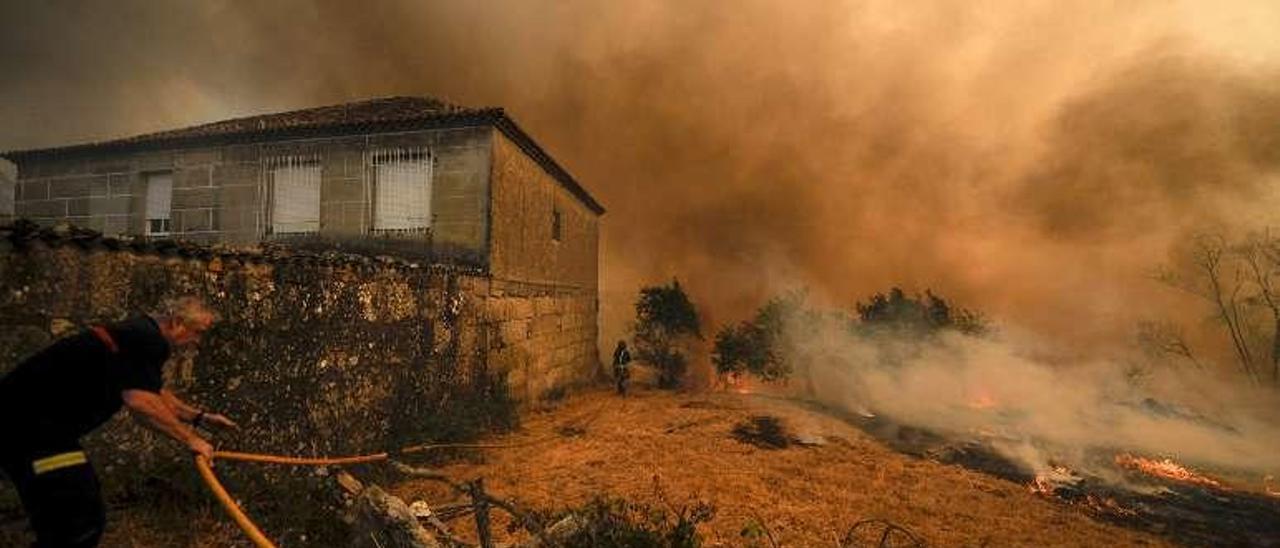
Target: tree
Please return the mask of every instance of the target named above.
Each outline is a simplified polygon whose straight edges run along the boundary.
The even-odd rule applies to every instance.
[[[835,326],[853,335],[865,335],[875,342],[906,341],[906,353],[918,352],[922,343],[931,340],[931,336],[947,329],[969,336],[981,336],[989,331],[989,324],[981,313],[956,306],[931,291],[913,297],[896,287],[885,293],[874,294],[865,304],[860,302],[855,305],[858,320],[855,324],[845,311],[821,312],[806,306],[806,292],[794,291],[772,299],[758,309],[753,317],[737,324],[724,326],[716,334],[712,357],[718,373],[749,373],[767,381],[787,380],[794,376],[801,378],[810,394],[815,393],[814,355],[803,348],[805,337],[796,335],[819,332],[824,326]],[[902,360],[892,352],[884,352],[885,360]]]
[[[1273,385],[1280,387],[1280,294],[1275,284],[1275,278],[1280,275],[1280,242],[1267,231],[1261,234],[1251,235],[1240,248],[1240,253],[1247,266],[1256,293],[1253,302],[1265,309],[1272,322],[1270,353],[1271,371],[1271,380]]]
[[[1157,278],[1166,284],[1202,298],[1211,305],[1215,319],[1219,321],[1228,336],[1235,359],[1243,374],[1254,384],[1262,384],[1258,357],[1258,313],[1265,309],[1273,323],[1270,348],[1273,385],[1280,382],[1280,299],[1273,284],[1280,268],[1280,243],[1268,235],[1253,235],[1236,244],[1219,234],[1198,234],[1191,239],[1181,268],[1160,273]]]
[[[944,298],[927,289],[923,295],[909,296],[900,288],[892,287],[887,294],[876,293],[865,303],[859,302],[854,305],[863,329],[875,331],[888,331],[918,335],[932,334],[945,330],[953,330],[968,335],[983,335],[990,329],[986,319],[978,312],[954,306]]]
[[[642,288],[636,304],[635,342],[637,359],[655,366],[659,372],[659,388],[678,388],[687,367],[688,345],[695,339],[702,340],[699,316],[695,307],[676,279],[670,285],[646,287]]]
[[[1144,321],[1139,323],[1137,334],[1138,344],[1153,357],[1171,357],[1180,361],[1184,360],[1188,362],[1198,370],[1203,370],[1204,368],[1189,344],[1180,326],[1171,322]]]
[[[773,298],[757,311],[754,317],[737,325],[726,326],[717,333],[713,349],[712,360],[720,374],[733,373],[751,373],[767,381],[786,379],[796,368],[787,357],[789,353],[783,338],[787,325],[807,312],[804,308],[805,295],[801,292],[794,292],[784,296]]]

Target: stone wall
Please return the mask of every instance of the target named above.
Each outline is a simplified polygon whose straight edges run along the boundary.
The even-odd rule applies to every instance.
[[[534,282],[548,282],[556,280],[594,291],[598,283],[598,217],[553,177],[500,132],[495,131],[493,153],[492,198],[490,268],[496,277]],[[560,238],[553,237],[554,217],[559,214]]]
[[[428,146],[436,158],[431,198],[433,243],[470,252],[478,258],[486,254],[491,130],[486,127],[475,127],[277,142],[100,155],[25,159],[19,166],[15,202],[16,215],[47,225],[64,221],[112,235],[144,233],[146,178],[149,173],[172,173],[172,236],[182,239],[209,242],[251,243],[260,240],[264,232],[260,218],[263,201],[264,165],[276,156],[304,153],[317,155],[321,163],[321,233],[337,235],[362,234],[370,225],[369,191],[377,181],[365,153],[383,147]]]
[[[598,328],[596,319],[597,297],[594,291],[585,291],[578,288],[491,279],[487,281],[486,317],[493,328],[488,363],[493,370],[507,372],[507,380],[514,394],[524,402],[544,398],[561,388],[589,383],[602,374],[597,346]]]
[[[205,337],[195,356],[179,356],[166,368],[170,387],[203,407],[222,410],[243,424],[244,432],[220,442],[225,449],[300,455],[345,454],[381,450],[497,425],[504,390],[523,402],[593,379],[600,367],[595,344],[595,294],[575,288],[507,281],[489,277],[481,271],[425,265],[383,257],[303,253],[275,246],[241,249],[102,237],[96,233],[63,226],[38,230],[31,224],[0,232],[0,372],[58,337],[93,323],[113,321],[135,312],[149,310],[168,297],[192,293],[203,296],[223,318]],[[180,462],[183,452],[120,417],[86,441],[109,485],[123,485],[164,463]]]

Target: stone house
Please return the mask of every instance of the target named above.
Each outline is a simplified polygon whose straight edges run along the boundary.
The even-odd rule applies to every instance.
[[[429,98],[395,97],[235,119],[109,141],[0,154],[17,166],[14,199],[15,215],[47,225],[65,221],[110,235],[182,240],[208,244],[253,244],[278,241],[357,248],[366,244],[404,254],[430,254],[433,260],[461,263],[477,273],[473,294],[490,311],[482,321],[506,341],[519,341],[494,352],[501,368],[520,373],[523,397],[532,397],[565,384],[588,378],[598,369],[597,333],[599,220],[605,209],[500,108],[462,108]]]

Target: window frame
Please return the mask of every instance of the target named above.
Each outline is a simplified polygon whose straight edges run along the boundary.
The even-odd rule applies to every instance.
[[[165,237],[173,235],[173,209],[172,205],[174,174],[172,170],[145,171],[141,174],[144,182],[142,217],[143,221],[143,234],[148,237]],[[153,204],[158,202],[152,198],[155,187],[154,181],[161,177],[167,178],[168,195],[163,201],[166,206],[163,217],[153,217]],[[153,229],[156,222],[160,222],[158,226],[159,230]]]
[[[322,231],[323,189],[324,167],[319,154],[303,154],[299,155],[284,155],[268,158],[264,175],[266,179],[263,208],[263,234],[268,237],[280,237],[303,236],[318,234]],[[314,230],[297,230],[281,231],[277,230],[277,223],[280,187],[278,173],[286,170],[307,171],[313,170],[315,179],[314,184],[315,204],[313,222],[311,216],[299,223],[314,222]]]
[[[368,152],[367,165],[370,171],[370,181],[368,199],[369,216],[366,231],[371,234],[386,236],[402,236],[413,237],[423,235],[428,235],[432,232],[435,219],[433,194],[435,189],[435,181],[437,158],[433,150],[425,145],[413,147],[390,147],[373,149]],[[415,164],[425,167],[425,187],[422,200],[425,211],[423,217],[423,226],[419,227],[396,228],[380,227],[380,223],[388,219],[380,219],[383,201],[391,200],[383,194],[385,183],[382,176],[382,167],[398,163]]]

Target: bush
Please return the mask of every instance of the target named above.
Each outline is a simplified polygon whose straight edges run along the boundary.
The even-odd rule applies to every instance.
[[[732,436],[738,441],[764,449],[782,449],[791,445],[792,438],[777,417],[764,415],[760,416],[753,416],[747,421],[736,425],[732,431]]]
[[[772,299],[760,308],[751,319],[721,328],[715,336],[712,360],[719,374],[751,374],[765,381],[787,381],[794,375],[802,378],[809,393],[814,393],[813,362],[805,360],[803,350],[793,345],[804,343],[791,340],[789,334],[813,332],[821,327],[833,325],[851,335],[878,336],[873,340],[907,342],[905,353],[918,352],[917,341],[925,340],[944,331],[952,331],[971,336],[982,336],[990,331],[988,321],[978,312],[958,307],[928,290],[922,295],[910,296],[895,286],[886,293],[875,293],[866,303],[858,302],[855,307],[856,321],[845,310],[826,313],[808,308],[804,291],[796,291]],[[892,361],[896,359],[891,351],[886,359]]]
[[[863,329],[876,330],[886,330],[916,334],[931,334],[944,330],[952,330],[969,335],[981,335],[989,331],[988,322],[980,313],[954,306],[943,298],[926,289],[924,295],[908,296],[900,288],[892,287],[887,294],[875,293],[866,303],[858,302],[855,307]]]
[[[805,294],[796,292],[772,299],[756,312],[755,317],[736,326],[726,326],[716,334],[712,357],[718,373],[751,373],[767,381],[786,379],[793,372],[793,366],[786,358],[783,337],[787,324],[810,312],[804,309]]]
[[[656,366],[659,373],[659,388],[674,388],[678,387],[687,367],[687,347],[691,339],[702,339],[699,316],[696,309],[676,279],[669,285],[642,288],[636,304],[635,346],[637,360]]]

